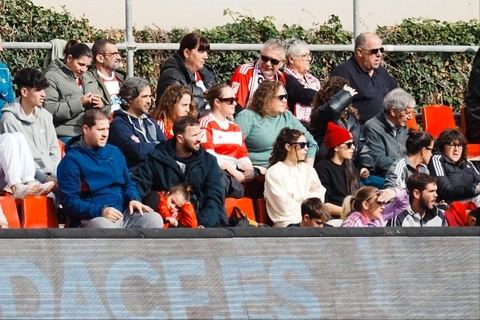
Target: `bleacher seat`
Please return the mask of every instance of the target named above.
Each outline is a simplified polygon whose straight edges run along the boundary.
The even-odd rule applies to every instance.
[[[256,202],[256,222],[266,224],[270,226],[274,226],[272,221],[268,215],[266,206],[266,202],[265,198],[258,198]]]
[[[448,128],[457,129],[455,121],[454,114],[452,108],[448,106],[438,105],[429,105],[425,106],[421,109],[423,130],[430,133],[434,138],[438,138],[438,137],[443,130]]]
[[[7,220],[7,222],[10,228],[21,228],[21,226],[18,212],[16,203],[16,199],[13,198],[9,196],[0,196],[0,204],[2,208],[4,214]]]
[[[243,197],[245,198],[238,198],[240,199],[232,198],[226,198],[225,203],[225,207],[227,211],[227,216],[228,214],[229,218],[233,211],[234,207],[236,207],[240,209],[250,220],[257,221],[255,216],[255,212],[252,199]]]
[[[417,122],[416,119],[416,114],[414,110],[412,110],[412,115],[411,119],[407,121],[407,128],[408,130],[412,129],[416,131],[419,131],[419,127]]]
[[[59,228],[58,218],[57,217],[55,204],[53,199],[49,197],[45,196],[27,196],[26,198],[20,199],[21,217],[21,228]]]

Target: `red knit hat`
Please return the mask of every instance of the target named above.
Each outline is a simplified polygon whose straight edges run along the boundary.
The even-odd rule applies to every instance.
[[[330,149],[335,147],[345,142],[353,139],[353,135],[346,129],[340,126],[339,126],[332,122],[329,122],[327,128],[324,140],[325,145],[327,149]]]

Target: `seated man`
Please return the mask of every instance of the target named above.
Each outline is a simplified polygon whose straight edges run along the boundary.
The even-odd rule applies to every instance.
[[[115,111],[113,120],[110,127],[110,133],[107,142],[118,147],[126,158],[128,169],[132,172],[136,169],[141,162],[146,159],[147,155],[152,152],[157,144],[162,143],[167,140],[155,120],[148,117],[148,113],[152,102],[150,85],[148,81],[142,78],[136,77],[132,77],[127,80],[123,84],[119,94],[122,101],[120,106],[123,109]]]
[[[350,59],[342,63],[332,70],[331,76],[339,76],[348,80],[350,86],[359,93],[353,97],[352,105],[357,109],[360,116],[359,120],[361,125],[379,113],[382,108],[382,102],[385,96],[392,90],[397,88],[397,84],[387,71],[381,64],[383,52],[382,41],[375,33],[361,33],[355,40],[354,53]]]
[[[174,137],[170,139],[163,145],[158,145],[152,153],[148,155],[146,160],[132,174],[132,180],[136,182],[138,191],[144,202],[151,207],[157,208],[160,200],[158,191],[167,191],[179,183],[186,183],[192,187],[190,201],[195,209],[199,226],[208,227],[227,225],[227,219],[224,207],[225,191],[221,182],[220,169],[214,156],[207,152],[201,145],[201,132],[198,120],[190,116],[182,116],[174,123],[173,128]]]
[[[364,136],[366,140],[365,144],[360,152],[360,157],[359,161],[362,166],[379,176],[385,177],[386,173],[394,161],[407,155],[406,147],[407,133],[406,123],[411,117],[412,111],[416,104],[414,98],[402,89],[398,88],[391,91],[385,98],[383,103],[384,107],[383,111],[373,118],[366,122],[363,131]]]
[[[436,178],[424,173],[415,173],[408,178],[406,183],[409,194],[409,198],[410,206],[397,216],[391,220],[391,226],[408,227],[435,227],[448,226],[443,210],[436,206],[437,192]]]
[[[3,133],[8,132],[12,133],[17,132],[21,132],[27,141],[35,163],[35,179],[42,183],[53,182],[53,192],[58,195],[57,173],[57,167],[60,160],[60,150],[52,115],[41,107],[44,101],[45,93],[44,89],[48,87],[49,83],[41,72],[32,68],[26,68],[17,72],[14,81],[18,89],[19,95],[17,99],[3,109],[3,116],[0,121],[0,131]]]
[[[113,40],[102,39],[95,42],[92,47],[93,62],[88,71],[91,76],[97,80],[100,94],[104,101],[108,101],[111,108],[110,110],[112,117],[116,110],[120,109],[120,101],[119,94],[120,88],[126,76],[119,71],[121,58],[115,43]]]
[[[99,228],[129,228],[133,227],[152,228],[163,228],[163,220],[161,216],[150,208],[142,204],[134,183],[131,179],[126,164],[125,158],[117,147],[107,144],[109,129],[109,118],[99,109],[91,109],[85,112],[82,126],[83,134],[73,138],[66,144],[66,154],[58,166],[58,178],[60,194],[60,199],[66,213],[70,218],[72,227]]]
[[[261,82],[272,80],[281,81],[285,86],[286,82],[285,77],[279,70],[283,65],[285,61],[286,53],[285,45],[280,39],[271,39],[265,42],[260,52],[259,59],[253,62],[241,65],[236,69],[230,80],[230,85],[234,91],[237,99],[237,104],[236,109],[237,113],[248,106],[252,99],[254,93]]]

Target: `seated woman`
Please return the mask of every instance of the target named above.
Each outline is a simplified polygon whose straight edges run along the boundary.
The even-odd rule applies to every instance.
[[[340,217],[342,209],[342,204],[345,198],[349,195],[353,195],[360,187],[360,178],[358,170],[353,166],[352,159],[355,148],[352,134],[347,130],[329,121],[324,143],[328,151],[326,157],[315,165],[315,168],[322,184],[326,188],[325,203],[331,215]],[[369,173],[367,169],[363,168],[361,173],[368,178]]]
[[[69,41],[65,49],[65,60],[59,58],[50,63],[45,72],[45,76],[50,84],[45,90],[45,97],[44,108],[52,114],[55,127],[58,138],[64,142],[66,142],[73,136],[82,134],[82,122],[85,111],[92,108],[98,108],[110,116],[110,105],[102,100],[99,94],[97,81],[86,73],[92,61],[92,53],[89,47],[85,44],[79,43],[69,46],[73,42]]]
[[[480,206],[480,174],[472,163],[467,160],[467,141],[461,132],[455,129],[445,129],[439,136],[436,143],[436,149],[441,153],[433,156],[428,166],[431,175],[437,178],[437,185],[438,201],[443,200],[448,203],[455,201],[460,201],[465,202],[472,201],[478,206]]]
[[[342,219],[344,220],[341,227],[382,227],[386,226],[387,221],[397,216],[409,206],[409,197],[405,189],[388,189],[380,190],[374,187],[366,186],[359,189],[354,196],[349,196],[345,198],[342,208]]]
[[[219,167],[237,180],[238,182],[243,183],[252,181],[254,177],[254,172],[252,163],[249,157],[242,132],[239,126],[229,120],[235,112],[236,101],[235,94],[232,88],[225,84],[216,84],[210,88],[207,94],[207,99],[213,111],[199,120],[203,135],[202,138],[202,144],[207,151],[216,157]]]
[[[286,89],[288,96],[288,107],[299,120],[303,123],[310,123],[311,105],[312,101],[320,87],[320,80],[308,72],[313,61],[313,58],[308,47],[307,43],[301,40],[296,40],[294,39],[286,42],[286,65],[284,69],[284,73],[286,80]]]
[[[176,120],[182,116],[188,115],[196,118],[196,110],[192,94],[188,88],[180,84],[173,84],[165,90],[161,98],[160,98],[153,116],[166,138],[169,139],[173,137],[173,125]]]
[[[208,112],[208,103],[204,98],[204,92],[212,86],[217,83],[217,78],[212,68],[205,64],[208,57],[208,52],[210,49],[210,43],[206,38],[196,33],[189,33],[182,38],[179,49],[162,64],[156,93],[157,101],[161,98],[167,88],[173,84],[180,84],[186,86],[193,95],[198,114],[201,116]]]
[[[19,199],[31,195],[48,195],[55,185],[53,181],[49,181],[43,184],[35,180],[35,166],[33,156],[26,140],[22,133],[16,132],[14,133],[5,133],[0,135],[0,189],[12,195],[13,198]]]
[[[301,205],[304,200],[314,197],[324,201],[325,190],[313,168],[305,162],[309,146],[304,133],[296,129],[291,129],[287,127],[281,130],[273,146],[272,156],[269,160],[270,166],[266,172],[265,181],[265,190],[264,194],[266,201],[267,212],[275,227],[286,227],[298,224],[302,221]]]
[[[348,86],[348,80],[341,77],[333,76],[324,81],[322,87],[315,96],[312,105],[312,110],[309,128],[319,146],[319,151],[318,158],[324,157],[327,151],[323,143],[328,123],[333,122],[351,132],[354,138],[354,144],[357,148],[355,151],[354,160],[359,147],[361,135],[358,112],[351,104],[353,96],[357,94],[356,90]]]
[[[237,114],[235,119],[235,123],[240,126],[244,136],[250,159],[253,165],[257,170],[256,174],[256,179],[249,184],[245,195],[255,200],[256,199],[263,197],[264,183],[264,174],[266,173],[274,143],[281,130],[287,127],[301,131],[305,136],[310,145],[306,156],[305,163],[313,167],[316,151],[317,153],[317,144],[311,135],[298,119],[289,111],[286,108],[287,100],[288,96],[281,81],[264,81],[259,85],[252,98],[252,101],[246,109]]]
[[[430,174],[427,166],[433,154],[434,142],[434,138],[430,133],[423,131],[412,131],[414,130],[408,132],[408,137],[406,142],[407,156],[406,156],[395,161],[387,172],[385,179],[385,188],[396,188],[394,187],[406,188],[406,179],[416,172]]]

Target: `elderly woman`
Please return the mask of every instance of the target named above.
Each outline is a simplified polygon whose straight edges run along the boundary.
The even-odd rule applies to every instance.
[[[448,203],[455,201],[463,201],[461,202],[473,201],[478,207],[480,204],[480,175],[475,166],[466,158],[467,150],[466,151],[467,141],[460,131],[453,129],[444,129],[438,138],[436,144],[436,149],[441,153],[433,156],[428,166],[431,175],[437,177],[437,185],[438,201],[444,200]]]
[[[176,84],[181,84],[188,87],[193,95],[198,114],[202,115],[206,113],[208,103],[204,98],[204,92],[217,82],[216,76],[212,68],[205,64],[208,57],[208,50],[210,50],[210,43],[206,38],[196,33],[189,33],[183,37],[180,43],[180,48],[173,55],[169,57],[161,67],[157,90],[157,100],[158,102],[169,85]]]
[[[77,43],[69,47],[74,42],[69,41],[65,50],[66,54],[65,60],[59,58],[51,62],[45,71],[45,76],[50,84],[45,90],[45,97],[44,108],[53,115],[53,120],[58,138],[66,143],[72,136],[82,134],[82,126],[83,116],[86,110],[93,108],[99,108],[110,117],[110,106],[102,100],[99,93],[97,81],[86,73],[92,60],[92,53],[89,47],[85,44],[81,43]]]
[[[253,182],[249,184],[245,194],[255,199],[263,196],[263,176],[266,172],[269,165],[269,161],[275,140],[282,129],[286,127],[299,130],[304,133],[306,138],[309,143],[309,148],[306,155],[305,163],[313,166],[315,156],[318,147],[317,144],[311,135],[297,118],[291,112],[286,109],[287,101],[288,96],[283,85],[280,81],[263,81],[255,92],[251,103],[247,109],[237,114],[234,122],[239,125],[245,137],[245,142],[253,165],[257,170],[258,190],[253,191]]]
[[[300,223],[302,220],[301,208],[302,202],[309,198],[318,198],[324,202],[325,190],[313,168],[304,162],[309,148],[309,144],[303,132],[295,129],[291,129],[286,127],[281,130],[273,146],[273,150],[269,161],[270,165],[265,177],[265,197],[267,205],[267,212],[275,227],[286,227]]]
[[[306,42],[299,40],[292,40],[287,43],[286,55],[287,59],[286,66],[284,70],[284,74],[286,79],[286,88],[288,96],[288,107],[301,122],[306,123],[310,122],[311,106],[312,101],[320,87],[320,82],[318,79],[308,72],[313,61],[313,58]]]
[[[167,88],[160,99],[153,116],[159,126],[167,139],[173,138],[173,130],[172,130],[174,122],[180,117],[188,115],[193,117],[197,117],[197,113],[191,91],[186,86],[179,84],[173,84]]]

